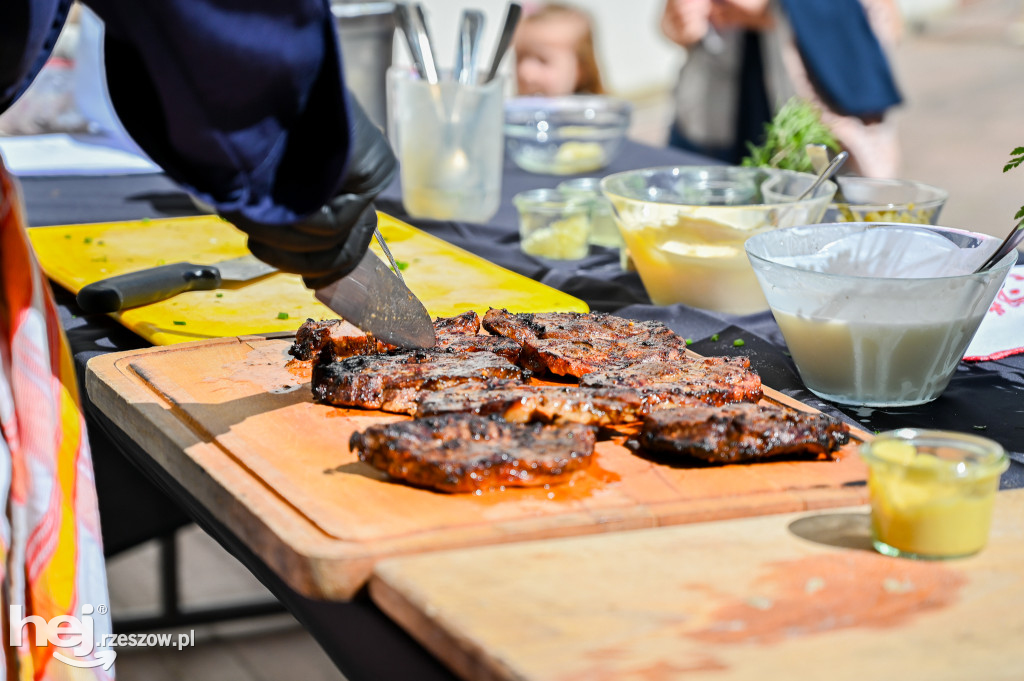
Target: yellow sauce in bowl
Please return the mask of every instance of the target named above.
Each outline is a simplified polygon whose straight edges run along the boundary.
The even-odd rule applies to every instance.
[[[1000,475],[1008,465],[1006,454],[998,444],[985,438],[959,433],[906,429],[882,435],[862,447],[862,455],[869,464],[869,490],[873,536],[876,549],[887,555],[917,558],[940,559],[967,556],[978,552],[985,546],[989,535],[993,505]]]

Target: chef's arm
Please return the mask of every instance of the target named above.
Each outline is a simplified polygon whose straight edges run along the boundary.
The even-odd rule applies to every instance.
[[[106,23],[105,60],[108,84],[114,108],[129,134],[169,176],[249,234],[252,252],[268,262],[311,279],[335,279],[353,268],[367,247],[375,217],[371,202],[392,178],[396,163],[382,132],[369,122],[345,89],[337,35],[328,0],[89,0],[89,4]]]

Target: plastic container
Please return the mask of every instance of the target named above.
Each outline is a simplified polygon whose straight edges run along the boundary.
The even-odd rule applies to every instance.
[[[869,467],[869,490],[873,544],[878,552],[891,556],[924,559],[948,559],[974,555],[985,546],[989,537],[993,507],[1000,477],[1009,465],[1008,457],[1002,446],[992,440],[972,434],[935,430],[902,429],[881,434],[862,446],[860,452]]]

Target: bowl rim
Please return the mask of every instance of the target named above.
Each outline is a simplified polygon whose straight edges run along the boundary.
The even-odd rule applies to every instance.
[[[961,445],[966,448],[984,451],[989,455],[984,459],[972,462],[969,466],[959,466],[949,461],[936,471],[945,477],[956,479],[978,479],[1002,474],[1009,467],[1009,457],[1004,447],[997,441],[974,433],[937,429],[905,427],[879,433],[858,447],[858,455],[869,463],[886,465],[908,469],[919,468],[914,463],[901,464],[877,455],[871,450],[878,444],[891,441],[908,442],[920,441],[931,443],[942,442]]]
[[[628,176],[639,176],[683,170],[697,171],[730,169],[754,173],[761,172],[776,176],[795,175],[815,178],[816,174],[777,168],[720,164],[676,164],[627,170],[609,174],[601,178],[599,185],[602,192],[609,200],[613,197],[628,201],[641,201],[647,204],[658,206],[696,208],[711,208],[725,212],[740,211],[748,211],[753,208],[785,210],[805,204],[821,201],[825,196],[820,195],[807,198],[798,203],[795,199],[787,201],[738,204],[698,204],[653,200],[629,195],[608,189],[615,180]],[[815,192],[820,193],[824,190],[832,189],[832,197],[838,188],[833,180],[825,180]]]
[[[844,181],[851,180],[856,183],[873,184],[892,186],[906,186],[932,193],[934,197],[912,202],[916,209],[929,209],[941,206],[949,199],[949,192],[941,187],[914,180],[895,178],[879,178],[859,176],[839,176],[835,178],[841,190]],[[895,208],[908,206],[908,203],[842,202],[833,200],[829,207],[840,206],[846,206],[860,211],[866,209],[891,210]]]
[[[627,115],[632,113],[633,105],[630,101],[617,96],[604,94],[572,94],[553,96],[531,95],[519,95],[507,98],[504,104],[504,109],[507,115],[511,111],[517,112],[552,111],[557,113],[584,110],[590,108],[599,108],[605,111]]]
[[[755,242],[797,231],[819,228],[846,228],[864,226],[868,228],[891,227],[913,231],[948,232],[992,240],[1001,241],[1000,237],[958,228],[935,225],[923,225],[912,223],[884,222],[832,222],[789,226],[755,234],[744,241],[744,250],[755,269],[759,263],[764,263],[783,270],[807,276],[821,277],[827,280],[851,280],[906,283],[909,278],[865,276],[816,271],[802,268],[775,260],[752,252],[751,247]],[[1017,262],[1017,251],[1013,250],[986,271],[931,277],[914,277],[909,279],[915,282],[924,282],[965,281],[975,278],[983,280],[1002,270],[1004,277]]]

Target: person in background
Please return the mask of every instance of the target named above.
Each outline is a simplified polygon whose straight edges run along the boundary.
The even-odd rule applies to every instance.
[[[588,13],[576,7],[555,3],[527,9],[516,31],[513,44],[516,56],[517,93],[524,95],[558,96],[576,94],[601,94],[605,93],[595,52],[593,23]]]
[[[887,57],[902,33],[902,19],[894,0],[665,0],[660,27],[665,36],[688,51],[675,88],[675,117],[668,144],[736,164],[746,155],[748,142],[760,144],[764,126],[784,103],[796,95],[811,102],[822,111],[822,119],[850,154],[849,169],[865,176],[892,177],[898,175],[900,152],[892,111],[902,100]]]
[[[369,120],[344,86],[340,50],[329,0],[91,0],[86,4],[104,20],[106,76],[114,108],[128,133],[168,175],[246,233],[252,253],[282,270],[302,275],[309,286],[320,287],[345,275],[359,263],[377,223],[372,201],[391,179],[398,165],[383,134]],[[92,462],[73,366],[49,286],[31,250],[16,184],[0,162],[0,508],[0,585],[4,595],[0,618],[5,643],[0,679],[110,679],[114,670],[92,650],[82,652],[86,666],[70,667],[53,655],[75,656],[72,649],[37,644],[23,618],[91,617],[97,639],[111,630]],[[6,109],[24,93],[49,56],[69,10],[70,0],[7,0],[0,7],[0,112]]]

